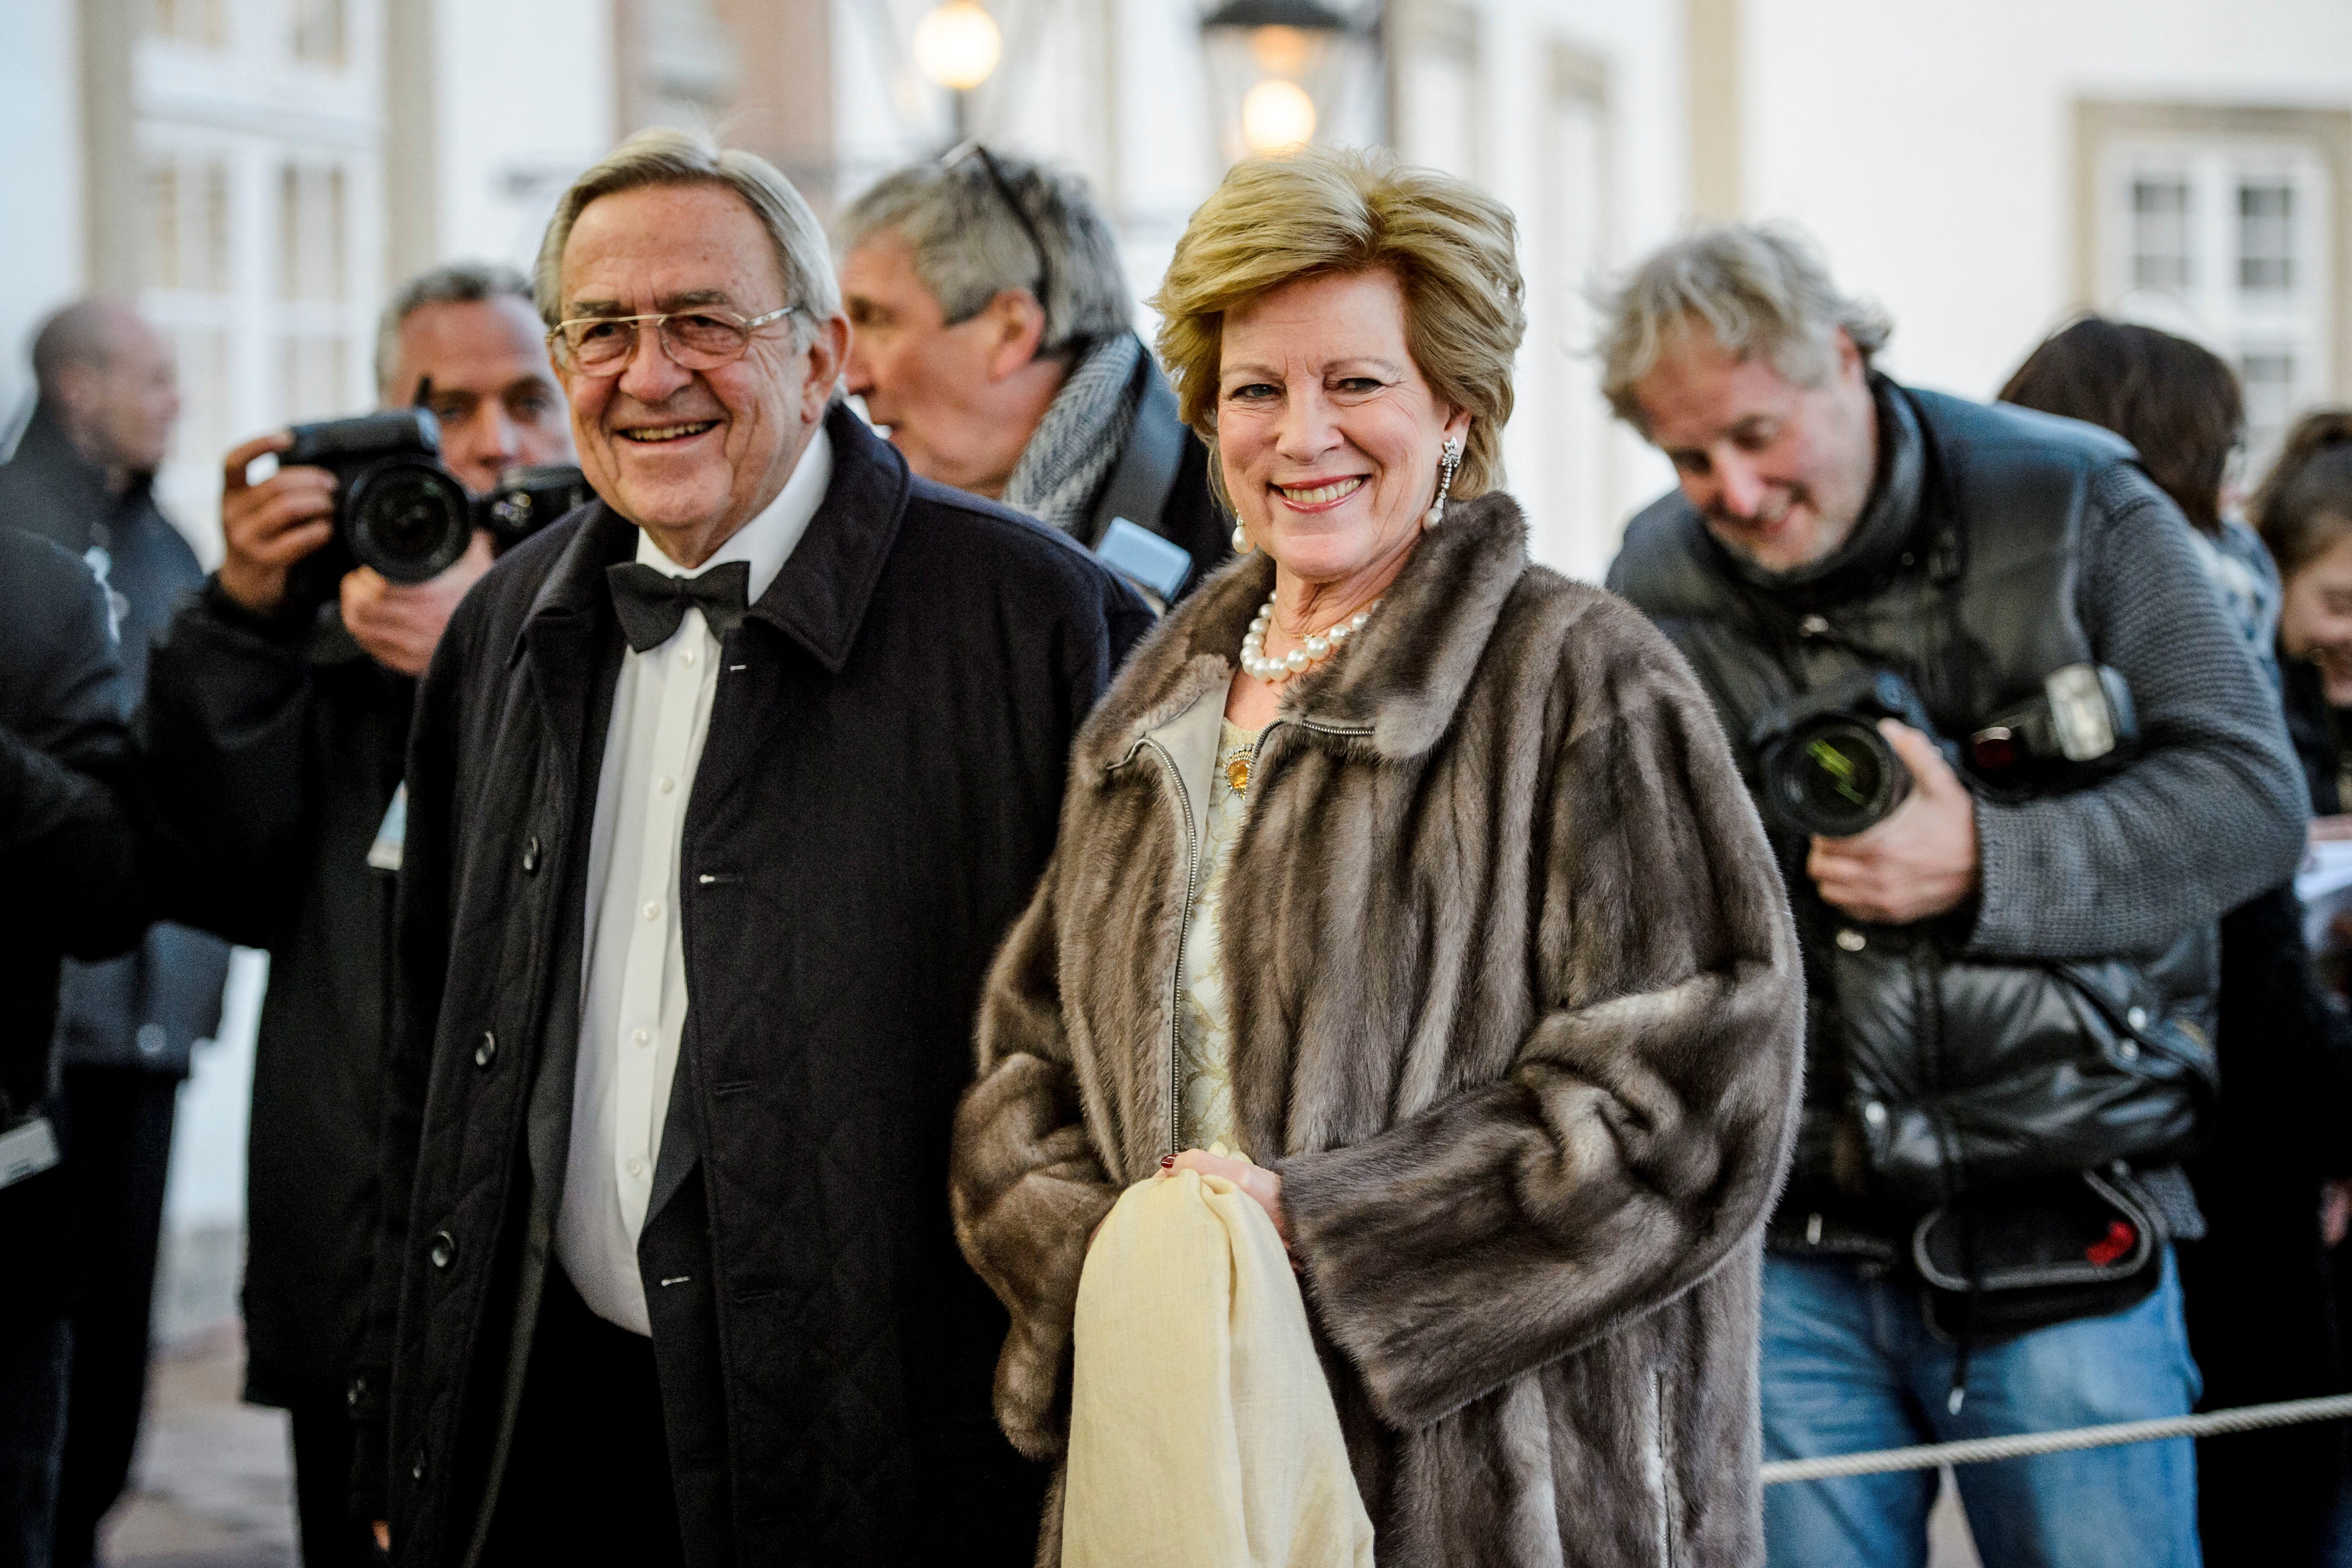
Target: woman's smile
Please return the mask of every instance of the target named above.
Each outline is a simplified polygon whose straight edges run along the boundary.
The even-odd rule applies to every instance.
[[[1355,475],[1339,478],[1312,480],[1289,484],[1270,483],[1268,486],[1292,509],[1303,512],[1318,512],[1330,509],[1359,492],[1368,483],[1365,476]]]

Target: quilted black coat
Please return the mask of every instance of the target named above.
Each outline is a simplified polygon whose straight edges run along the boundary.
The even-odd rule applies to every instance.
[[[824,502],[780,575],[723,645],[721,677],[687,814],[679,880],[689,1009],[646,1237],[640,1244],[688,1560],[752,1564],[1027,1563],[1045,1477],[1011,1449],[991,1418],[991,1376],[1007,1319],[956,1252],[944,1170],[953,1107],[971,1071],[971,1030],[980,984],[1000,936],[1023,907],[1052,847],[1072,736],[1149,617],[1132,594],[1073,542],[992,504],[910,477],[898,455],[838,407],[828,418],[835,467]],[[390,1330],[388,1501],[397,1562],[457,1563],[482,1505],[488,1456],[513,1403],[503,1374],[533,1200],[533,1078],[576,1035],[588,824],[621,648],[604,569],[635,551],[637,530],[599,502],[511,552],[458,610],[419,693],[398,935],[401,977],[386,1092],[386,1233],[379,1261],[380,1326]],[[691,1175],[665,1182],[677,1136],[700,1150]]]

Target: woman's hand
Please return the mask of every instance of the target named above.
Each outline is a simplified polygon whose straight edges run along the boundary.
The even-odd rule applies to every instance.
[[[1192,1149],[1163,1161],[1159,1176],[1164,1177],[1188,1169],[1207,1176],[1221,1176],[1230,1181],[1258,1204],[1270,1219],[1287,1253],[1289,1245],[1286,1220],[1281,1203],[1281,1176],[1249,1161]]]

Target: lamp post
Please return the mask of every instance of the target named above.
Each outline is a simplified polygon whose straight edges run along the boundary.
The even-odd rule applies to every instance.
[[[925,15],[916,26],[909,41],[913,61],[919,73],[951,94],[955,141],[961,142],[970,133],[970,94],[992,76],[1003,57],[1003,37],[996,22],[976,0],[946,0]]]
[[[1334,107],[1344,83],[1352,45],[1363,36],[1347,16],[1317,0],[1227,0],[1202,18],[1201,26],[1223,155],[1227,162],[1304,144],[1330,131]]]

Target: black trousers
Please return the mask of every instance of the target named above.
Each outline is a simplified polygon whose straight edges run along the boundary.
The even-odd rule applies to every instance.
[[[290,1408],[289,1442],[293,1465],[301,1563],[305,1568],[363,1568],[381,1561],[373,1546],[372,1527],[352,1516],[354,1433],[348,1404],[340,1400]]]
[[[83,1267],[84,1294],[74,1313],[64,1449],[57,1500],[55,1556],[58,1568],[80,1568],[93,1561],[97,1527],[125,1490],[142,1415],[147,1383],[159,1235],[178,1089],[176,1078],[135,1068],[68,1067],[51,1103],[59,1125],[63,1171]]]
[[[632,1568],[684,1568],[652,1342],[592,1313],[558,1264],[551,1262],[513,1438],[482,1561],[486,1568],[559,1563],[625,1563]]]
[[[71,1357],[71,1325],[62,1315],[20,1317],[0,1312],[0,1568],[50,1568],[59,1452],[64,1436],[67,1375]]]

